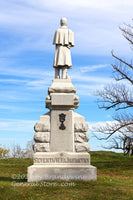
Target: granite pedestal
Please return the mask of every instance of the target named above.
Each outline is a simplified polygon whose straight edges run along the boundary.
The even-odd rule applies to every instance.
[[[51,111],[41,116],[39,122],[36,123],[34,128],[36,133],[35,132],[34,138],[35,142],[34,149],[36,153],[34,155],[34,162],[32,166],[28,167],[28,182],[47,180],[97,180],[97,170],[95,166],[90,165],[90,157],[89,153],[90,148],[88,143],[89,137],[87,133],[88,129],[88,125],[85,121],[84,117],[74,112],[74,108],[78,108],[79,104],[79,98],[76,94],[76,88],[72,84],[71,79],[54,79],[52,86],[48,90],[48,94],[46,97],[46,107]]]

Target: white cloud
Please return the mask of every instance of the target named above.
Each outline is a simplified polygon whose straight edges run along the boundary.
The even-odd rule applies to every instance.
[[[71,75],[72,80],[75,80],[79,82],[84,82],[89,83],[93,82],[94,83],[98,83],[102,84],[105,83],[103,84],[107,83],[106,84],[112,81],[113,79],[112,78],[96,76],[85,76],[81,74],[78,73],[76,74],[73,73],[73,75]]]
[[[73,1],[67,0],[56,0],[58,1],[50,0],[49,1],[43,0],[37,0],[39,1],[31,0],[20,0],[18,1],[5,1],[1,2],[0,15],[0,28],[5,31],[9,31],[11,35],[17,35],[18,41],[15,45],[11,45],[8,51],[16,54],[17,51],[22,51],[26,49],[45,50],[53,50],[52,43],[54,33],[55,29],[59,27],[59,21],[62,16],[66,16],[68,20],[69,27],[72,28],[75,33],[75,43],[76,45],[73,51],[75,53],[81,54],[85,54],[110,55],[110,50],[115,49],[122,53],[129,54],[129,50],[127,42],[123,38],[120,31],[118,30],[118,26],[124,22],[124,21],[128,23],[131,18],[132,20],[132,13],[133,1],[131,0],[126,1],[114,0],[110,1],[104,0],[99,1],[99,0],[78,0]],[[4,49],[5,47],[3,46],[3,55],[8,53]],[[10,45],[10,40],[8,40],[9,44]]]
[[[119,127],[120,123],[119,122],[114,120],[115,121],[104,121],[92,122],[88,122],[89,126],[89,131],[97,135],[97,134],[102,136],[106,137],[109,135],[108,133],[110,132],[107,130],[105,130],[104,133],[96,131],[99,129],[97,128],[103,127],[101,128],[110,127],[112,129],[114,127]],[[118,131],[113,134],[114,137],[117,136],[121,135],[122,133]],[[124,133],[124,128],[122,128],[122,129]],[[108,134],[108,135],[103,134],[106,133]]]
[[[9,63],[5,64],[4,66],[2,61],[1,61],[2,66],[0,68],[0,74],[13,76],[13,78],[1,78],[0,81],[2,84],[6,84],[4,86],[5,88],[7,84],[7,90],[9,90],[8,93],[3,90],[3,91],[0,95],[1,100],[5,98],[7,99],[19,101],[17,100],[34,99],[35,99],[35,95],[28,92],[32,90],[33,91],[46,90],[47,92],[47,88],[52,84],[52,80],[54,76],[54,69],[49,70],[37,69],[37,66],[33,69],[29,67],[25,67],[17,68],[13,67],[14,63],[13,62],[10,67]],[[103,88],[105,84],[109,83],[112,81],[113,82],[112,78],[104,77],[95,75],[93,76],[85,74],[85,72],[91,70],[89,71],[97,70],[102,68],[106,68],[107,65],[93,65],[95,66],[90,66],[79,68],[81,67],[76,67],[77,71],[73,70],[72,74],[70,71],[70,77],[72,80],[73,84],[77,89],[77,93],[80,95],[94,96],[95,91]],[[17,89],[16,87],[17,84]]]
[[[16,67],[17,68],[13,67],[13,62],[10,67],[8,63],[7,64],[3,62],[5,61],[1,62],[0,70],[0,74],[4,75],[8,75],[16,77],[22,77],[23,79],[21,80],[17,78],[0,79],[0,82],[20,83],[24,83],[28,85],[26,86],[35,86],[39,87],[40,84],[41,88],[43,86],[50,84],[52,79],[54,78],[54,70],[51,66],[50,70],[46,70],[44,65],[43,69],[38,69],[36,66],[34,69],[31,67],[21,67],[21,69]],[[69,70],[70,77],[74,83],[75,82],[77,81],[79,83],[83,82],[82,83],[82,87],[84,82],[85,83],[87,84],[83,87],[90,87],[88,84],[93,83],[103,85],[103,84],[111,82],[113,79],[108,77],[92,76],[85,75],[82,73],[90,71],[95,71],[102,68],[105,68],[109,65],[104,65],[100,64],[98,65],[78,67],[74,67],[78,70],[75,71],[74,69],[71,73]]]
[[[29,107],[25,107],[19,106],[12,105],[14,106],[10,105],[0,105],[0,109],[1,111],[4,110],[11,112],[27,112],[25,113],[30,112],[39,112],[40,111],[41,112],[42,111],[40,107],[40,109],[38,108],[31,107],[33,108]]]
[[[54,69],[51,73],[51,70],[47,71],[45,68],[47,67],[44,66],[43,68],[45,69],[42,70],[37,67],[34,70],[33,68],[28,66],[29,67],[25,67],[21,68],[23,67],[20,68],[12,66],[13,64],[9,67],[8,68],[8,64],[4,63],[1,63],[0,70],[0,74],[6,75],[10,75],[11,77],[11,75],[15,76],[31,78],[42,78],[44,79],[49,78],[49,79],[53,77],[53,75]],[[20,81],[21,83],[21,80]]]
[[[93,66],[89,65],[91,66],[86,66],[80,67],[81,72],[84,72],[82,73],[87,72],[96,71],[96,70],[108,67],[108,64],[102,64],[104,65],[100,64],[102,65],[91,65]]]
[[[26,83],[28,81],[23,80],[13,79],[0,79],[0,83],[7,83],[11,84],[22,83]]]
[[[17,133],[22,132],[31,132],[33,130],[34,124],[35,126],[36,121],[30,120],[25,120],[9,119],[0,119],[0,123],[1,131],[7,131],[11,132],[9,131],[19,132]]]
[[[112,125],[117,123],[117,121],[100,121],[96,122],[88,122],[90,130],[94,129],[92,128],[95,127],[106,126],[108,123],[108,125]]]

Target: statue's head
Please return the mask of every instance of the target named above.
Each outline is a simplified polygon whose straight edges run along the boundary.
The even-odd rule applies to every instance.
[[[61,18],[60,22],[61,26],[67,26],[67,19],[65,18]]]

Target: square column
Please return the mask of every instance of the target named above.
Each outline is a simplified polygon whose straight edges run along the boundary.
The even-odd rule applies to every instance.
[[[74,126],[73,111],[71,110],[52,110],[51,113],[51,136],[50,149],[53,153],[54,150],[55,152],[60,151],[65,151],[74,152]],[[64,115],[65,116],[65,120],[62,124],[60,121],[60,115]]]

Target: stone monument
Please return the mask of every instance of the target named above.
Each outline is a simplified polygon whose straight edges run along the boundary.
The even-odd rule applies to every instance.
[[[79,105],[79,98],[76,94],[76,88],[72,84],[71,80],[67,73],[67,69],[72,68],[71,56],[70,52],[70,48],[74,46],[74,34],[71,30],[67,28],[67,18],[62,18],[60,22],[62,26],[56,30],[53,42],[56,48],[53,67],[55,68],[55,77],[52,84],[48,89],[48,94],[46,97],[46,106],[49,110],[49,112],[41,116],[39,121],[35,125],[34,129],[36,133],[35,132],[34,138],[35,142],[34,149],[35,152],[34,157],[34,162],[32,166],[28,167],[28,182],[47,180],[97,180],[97,170],[95,166],[90,165],[89,144],[88,145],[89,137],[87,133],[88,129],[88,125],[85,121],[84,117],[74,111]],[[62,70],[62,78],[60,75],[60,70]]]

